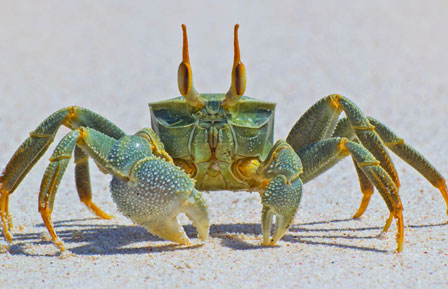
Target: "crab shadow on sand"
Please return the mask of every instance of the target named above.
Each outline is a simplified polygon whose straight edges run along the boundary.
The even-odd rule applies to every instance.
[[[201,244],[182,246],[167,242],[149,233],[142,227],[130,225],[122,225],[92,224],[92,218],[78,219],[58,221],[54,222],[56,231],[71,252],[77,255],[105,255],[157,253],[170,251],[195,249],[202,246]],[[380,253],[389,253],[392,251],[360,246],[344,243],[344,240],[367,239],[377,238],[383,227],[375,226],[360,227],[349,224],[354,219],[333,219],[292,225],[282,240],[287,243],[294,244],[303,244],[313,246],[323,246]],[[262,237],[260,224],[253,223],[245,224],[215,224],[210,227],[210,237],[220,239],[221,245],[234,250],[250,250],[266,248],[260,244]],[[41,231],[34,233],[24,233],[16,232],[14,236],[14,242],[10,249],[11,255],[46,256],[53,256],[59,252],[56,248],[49,253],[37,253],[33,250],[29,250],[30,245],[42,246],[51,245],[51,241],[43,240]],[[188,236],[193,239],[193,243],[197,243],[197,231],[192,225],[185,225],[184,228]],[[424,228],[444,226],[448,223],[437,223],[435,224],[411,225],[406,226],[416,230]],[[323,225],[336,223],[347,224],[346,226],[339,226],[334,228],[322,227]],[[45,226],[43,224],[36,226],[42,228],[46,233]],[[141,246],[131,246],[138,243],[145,243]],[[283,246],[274,246],[275,249]]]

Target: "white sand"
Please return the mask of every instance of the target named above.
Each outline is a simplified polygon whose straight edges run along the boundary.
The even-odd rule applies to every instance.
[[[337,92],[350,97],[367,113],[385,122],[432,161],[444,175],[448,175],[447,121],[448,95],[448,39],[446,34],[448,6],[446,1],[367,1],[278,1],[266,4],[261,1],[224,1],[220,4],[197,3],[150,4],[146,1],[45,1],[1,1],[0,9],[0,167],[4,166],[19,145],[46,116],[64,106],[82,105],[105,116],[130,133],[149,125],[147,102],[177,96],[177,67],[181,57],[181,22],[188,25],[191,58],[196,87],[203,92],[225,92],[229,86],[233,53],[232,42],[233,24],[240,23],[241,54],[248,72],[247,95],[277,102],[276,137],[284,138],[293,124],[304,111],[321,97]],[[396,227],[394,223],[385,240],[374,238],[381,230],[388,212],[379,194],[375,194],[367,211],[360,221],[350,219],[361,199],[356,174],[349,159],[305,186],[301,207],[291,228],[275,248],[261,248],[260,205],[258,194],[221,192],[203,193],[209,204],[212,226],[210,239],[200,246],[194,230],[185,217],[181,218],[196,246],[180,247],[152,236],[118,213],[108,191],[109,176],[104,176],[92,166],[94,200],[103,208],[117,217],[110,221],[96,219],[77,199],[71,164],[59,190],[53,215],[57,233],[76,256],[61,260],[57,248],[41,238],[46,230],[37,211],[37,194],[49,151],[11,197],[11,209],[16,227],[14,243],[9,253],[0,254],[0,288],[109,288],[113,287],[190,288],[341,288],[448,288],[448,231],[446,207],[439,192],[410,167],[394,157],[402,182],[401,193],[405,212],[405,244],[403,254],[394,254]],[[58,139],[68,132],[61,129]]]

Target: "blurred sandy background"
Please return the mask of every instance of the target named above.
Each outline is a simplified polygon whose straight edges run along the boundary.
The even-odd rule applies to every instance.
[[[0,167],[4,167],[16,148],[45,117],[60,108],[70,105],[84,106],[108,118],[131,134],[149,125],[148,102],[177,96],[177,68],[181,58],[181,23],[187,24],[195,86],[200,92],[226,92],[229,86],[233,55],[233,25],[239,22],[241,55],[248,72],[246,95],[277,103],[276,138],[285,138],[291,127],[303,112],[320,98],[332,93],[345,94],[367,113],[385,122],[432,161],[444,175],[448,175],[447,121],[448,97],[448,37],[448,1],[347,1],[0,1]],[[68,169],[59,190],[53,215],[56,230],[67,246],[76,256],[63,260],[51,242],[41,240],[46,230],[37,211],[37,194],[50,152],[48,152],[11,197],[11,209],[16,227],[14,244],[8,253],[0,254],[0,288],[108,288],[112,287],[189,288],[336,288],[446,288],[448,284],[448,230],[446,208],[440,193],[410,167],[394,157],[400,177],[406,227],[404,253],[394,254],[396,228],[394,223],[385,240],[374,238],[381,230],[388,212],[379,194],[375,194],[365,215],[358,222],[350,219],[362,198],[350,158],[305,186],[301,207],[290,230],[276,248],[261,248],[260,207],[259,194],[222,192],[203,193],[209,204],[212,226],[210,239],[201,246],[179,247],[150,235],[118,213],[108,191],[109,176],[103,176],[91,165],[95,201],[105,210],[117,216],[111,221],[98,220],[79,202],[75,189],[72,164]],[[199,244],[194,230],[185,218],[181,218],[194,242]],[[61,128],[57,140],[69,131]]]

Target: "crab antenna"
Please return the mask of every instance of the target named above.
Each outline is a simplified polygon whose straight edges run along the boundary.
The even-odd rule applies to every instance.
[[[238,32],[239,24],[236,24],[234,28],[234,60],[232,72],[232,79],[231,86],[229,90],[226,95],[226,98],[223,104],[224,106],[229,107],[233,106],[237,103],[240,98],[244,93],[246,86],[246,72],[244,64],[240,61],[240,54],[238,36]]]
[[[234,64],[238,62],[240,62],[240,52],[239,47],[238,34],[239,24],[236,24],[234,28]]]
[[[192,78],[192,71],[189,59],[188,46],[188,41],[186,28],[185,24],[182,24],[183,36],[183,46],[182,61],[179,66],[178,71],[178,85],[180,93],[185,99],[187,103],[194,107],[201,108],[205,105],[204,104],[200,97],[199,93],[196,90],[193,85]]]

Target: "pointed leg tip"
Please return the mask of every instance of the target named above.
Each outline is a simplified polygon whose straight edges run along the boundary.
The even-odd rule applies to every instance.
[[[90,201],[91,202],[86,201],[85,204],[89,209],[92,212],[97,216],[100,218],[110,220],[108,219],[112,219],[113,216],[105,212],[94,203]]]
[[[397,237],[397,253],[398,253],[402,252],[404,243],[404,229],[403,216],[401,211],[397,214],[396,219],[397,217],[397,230],[398,228]]]
[[[98,209],[93,212],[99,217],[103,219],[109,220],[113,218],[114,216],[107,213],[102,210],[98,207],[96,208]]]
[[[66,250],[66,249],[63,242],[58,238],[56,238],[52,240],[55,245],[60,249],[61,253],[65,252]]]
[[[111,219],[115,217],[112,215],[110,215],[106,213],[102,214],[104,215],[98,216],[101,218],[106,220],[110,220]]]
[[[4,237],[6,241],[10,244],[12,244],[13,240],[13,236],[9,231],[5,231],[7,232],[4,232]]]
[[[363,191],[363,198],[356,213],[353,215],[353,219],[358,219],[363,215],[367,208],[369,204],[372,193],[373,195],[373,190],[371,191]]]

